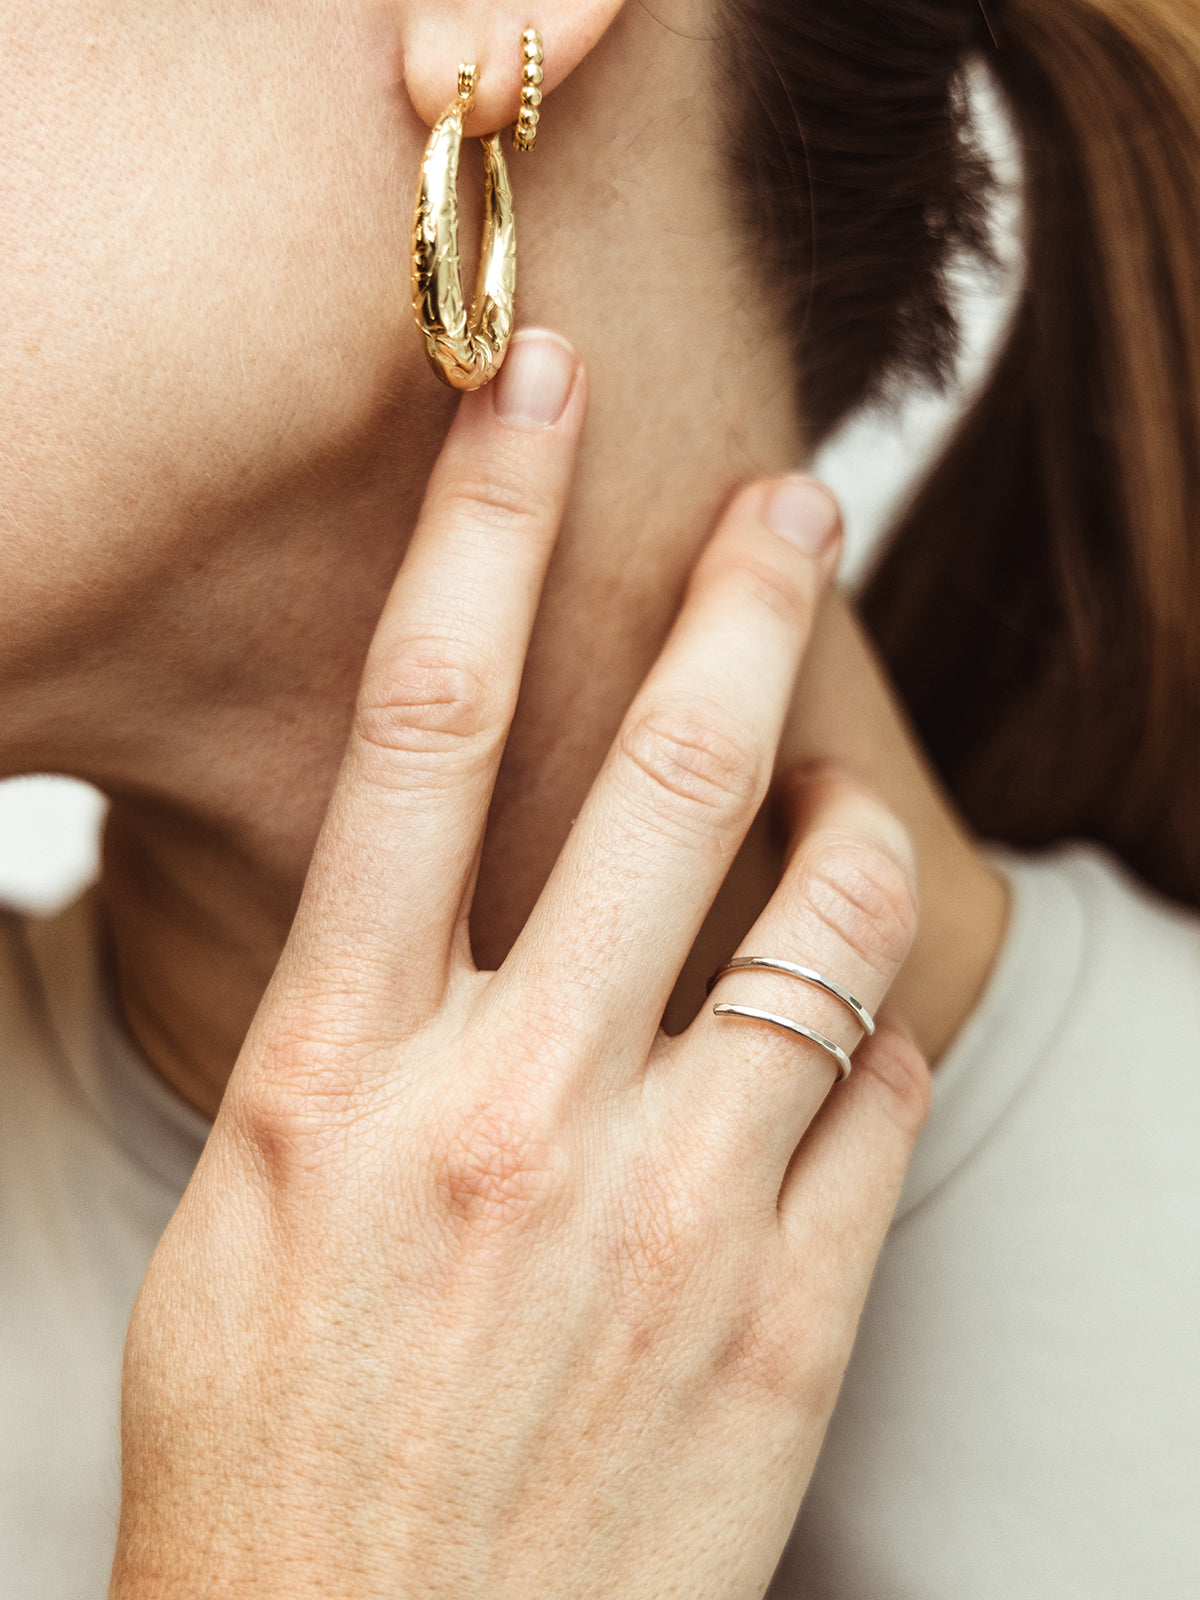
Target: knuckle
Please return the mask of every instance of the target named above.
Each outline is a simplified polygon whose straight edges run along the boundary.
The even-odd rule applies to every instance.
[[[718,1370],[724,1383],[742,1394],[790,1406],[807,1401],[810,1389],[815,1387],[811,1349],[807,1341],[784,1337],[771,1318],[756,1309],[742,1314],[726,1341],[718,1360]]]
[[[719,704],[658,703],[629,724],[621,735],[621,750],[648,792],[654,811],[684,818],[702,819],[707,828],[720,819],[739,821],[761,804],[769,775],[766,760],[740,725]]]
[[[409,640],[391,654],[384,669],[371,674],[356,709],[355,732],[362,745],[387,755],[429,756],[494,743],[507,718],[499,683],[469,647],[455,640]]]
[[[893,1028],[882,1027],[855,1055],[855,1069],[870,1073],[887,1091],[891,1109],[903,1132],[914,1138],[924,1122],[930,1109],[932,1087],[929,1068],[917,1045]]]
[[[911,873],[885,849],[865,839],[832,838],[814,843],[805,862],[806,904],[873,970],[891,974],[904,959],[916,933],[917,901]]]
[[[441,508],[453,525],[470,528],[474,527],[489,535],[521,536],[541,532],[546,525],[546,518],[530,485],[518,476],[497,471],[483,476],[461,479],[445,491],[441,499]]]
[[[454,1236],[484,1238],[543,1218],[561,1203],[566,1186],[566,1153],[560,1138],[532,1114],[528,1106],[502,1100],[488,1100],[457,1113],[431,1142],[431,1173],[433,1192],[441,1215]]]
[[[856,1319],[839,1303],[814,1302],[803,1281],[782,1294],[777,1291],[746,1299],[747,1307],[733,1329],[721,1354],[720,1371],[725,1382],[758,1401],[765,1400],[774,1406],[781,1404],[824,1427],[834,1407],[853,1341]]]
[[[254,1165],[273,1190],[282,1191],[330,1172],[334,1164],[332,1159],[343,1143],[357,1074],[347,1075],[343,1058],[333,1071],[328,1054],[313,1039],[282,1040],[274,1041],[270,1054],[248,1080],[233,1080],[221,1110],[252,1157]]]
[[[221,1103],[220,1114],[269,1186],[284,1187],[295,1181],[336,1181],[359,1128],[377,1115],[395,1079],[398,1049],[390,1029],[377,1031],[365,1022],[361,1001],[352,987],[316,994],[309,986],[287,983],[285,1003],[263,1003]]]
[[[730,598],[742,598],[753,607],[763,608],[778,616],[792,628],[806,628],[811,622],[815,599],[814,586],[807,578],[807,573],[790,572],[759,555],[743,552],[713,573],[714,580]]]

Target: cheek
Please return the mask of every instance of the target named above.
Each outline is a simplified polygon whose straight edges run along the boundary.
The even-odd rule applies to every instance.
[[[68,7],[26,0],[0,28],[17,91],[0,114],[0,184],[6,220],[0,243],[0,357],[6,377],[0,404],[0,457],[7,527],[52,545],[84,523],[136,548],[194,524],[197,512],[257,500],[321,459],[345,455],[421,365],[406,291],[409,214],[424,132],[394,82],[377,24],[363,31],[349,5],[155,5],[90,0]]]

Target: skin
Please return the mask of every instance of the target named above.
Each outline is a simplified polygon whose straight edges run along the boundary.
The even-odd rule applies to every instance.
[[[764,796],[799,660],[838,550],[832,502],[810,483],[789,487],[800,519],[781,517],[785,485],[758,485],[737,497],[698,561],[667,644],[638,693],[530,919],[498,972],[476,969],[467,927],[478,849],[587,396],[581,368],[544,427],[512,422],[510,379],[537,348],[565,351],[554,336],[518,341],[495,390],[465,402],[438,462],[414,537],[372,644],[350,739],[291,936],[235,1069],[196,1173],[152,1260],[130,1323],[122,1390],[122,1513],[112,1597],[379,1597],[658,1596],[761,1597],[813,1469],[874,1261],[928,1100],[929,1074],[914,1047],[886,1029],[868,1038],[836,1096],[828,1052],[760,1024],[702,1014],[681,1036],[664,1036],[659,1018],[700,921]],[[838,973],[875,1009],[910,946],[916,913],[911,846],[897,819],[856,785],[824,773],[793,792],[791,859],[749,940]],[[803,1015],[827,1036],[850,1044],[863,1030],[843,1002],[811,985]],[[795,998],[790,977],[739,973],[738,1000],[777,1010]]]
[[[340,4],[162,7],[34,1],[0,22],[11,81],[0,139],[9,217],[0,259],[8,297],[0,435],[5,490],[0,668],[4,771],[64,770],[93,780],[113,797],[104,883],[129,1026],[161,1073],[211,1114],[288,928],[342,747],[365,648],[456,402],[428,374],[409,320],[404,269],[412,181],[427,129],[454,89],[449,64],[470,53],[483,64],[479,130],[516,114],[515,76],[486,68],[520,33],[502,7]],[[735,485],[802,460],[805,441],[769,298],[729,236],[710,80],[719,56],[692,8],[657,10],[569,5],[543,23],[550,43],[541,148],[514,165],[521,234],[521,318],[555,327],[583,352],[593,390],[589,423],[497,797],[474,926],[481,960],[496,963],[526,916],[627,703],[657,653],[698,550]],[[823,618],[784,748],[785,760],[838,759],[886,794],[918,839],[924,912],[920,938],[896,995],[920,1043],[936,1059],[978,994],[1004,923],[1004,892],[957,827],[912,748],[844,606]],[[729,950],[778,875],[778,844],[764,826],[753,839],[677,1004],[680,1019],[696,1003],[700,971]],[[468,260],[479,167],[467,156],[462,187]]]
[[[112,796],[102,893],[128,1027],[164,1079],[220,1120],[140,1298],[126,1367],[122,1544],[114,1595],[399,1593],[394,1576],[464,1552],[427,1592],[543,1593],[648,1595],[761,1593],[816,1457],[868,1279],[927,1099],[925,1072],[914,1050],[887,1032],[790,1158],[829,1086],[828,1064],[771,1036],[732,1054],[707,1013],[673,1045],[654,1036],[664,1004],[676,1029],[769,900],[762,947],[811,957],[899,1015],[935,1059],[978,997],[1004,926],[1004,892],[937,793],[844,602],[818,599],[824,581],[737,499],[704,561],[700,555],[738,486],[801,462],[806,441],[769,294],[731,234],[713,89],[721,61],[701,7],[574,0],[536,18],[484,0],[300,0],[258,5],[31,0],[0,18],[4,283],[0,663],[3,771],[73,771]],[[484,843],[489,764],[456,826],[457,781],[399,825],[366,796],[422,794],[410,766],[367,777],[360,721],[292,941],[279,964],[345,748],[366,653],[457,407],[424,368],[403,281],[413,173],[463,57],[482,66],[476,133],[516,116],[515,40],[532,19],[548,38],[541,148],[517,167],[522,323],[554,327],[586,363],[561,439],[524,483],[547,572],[540,602],[488,655],[516,693],[526,626],[534,629]],[[650,832],[614,828],[612,803],[586,798],[616,732],[664,646],[692,574],[689,645],[663,657],[690,694],[705,680],[755,746],[754,779],[681,866],[660,805]],[[471,512],[405,563],[374,654],[374,682],[394,685],[392,647],[434,597],[444,630],[488,637],[470,602],[473,575],[498,557],[475,523],[504,477],[488,436],[491,398],[474,397],[437,469]],[[571,1207],[473,1205],[496,1179],[476,1145],[482,1103],[542,1106],[536,1137],[595,1150],[611,1184],[572,1186]],[[630,919],[627,970],[601,966],[583,999],[570,986],[593,959],[592,918]],[[644,1518],[576,1540],[582,1516],[637,1470]],[[784,796],[785,827],[754,823],[777,745],[781,773],[821,762],[820,777]],[[544,1103],[530,1097],[529,1016],[562,1023]],[[638,1217],[646,1177],[684,1204],[656,1253]],[[490,979],[535,908],[552,973],[519,962]],[[831,761],[881,794],[912,835],[923,916],[909,954],[915,886],[896,823]],[[556,858],[594,837],[598,864],[538,900]],[[467,1482],[443,1397],[483,1423]],[[511,1464],[534,1435],[563,1470],[531,1484]],[[581,1285],[569,1318],[548,1315],[530,1282]],[[487,1514],[446,1541],[447,1483]],[[630,1309],[659,1333],[649,1367],[627,1348]],[[474,1343],[410,1344],[433,1319],[482,1334]],[[465,255],[478,225],[478,157],[464,171]],[[478,1267],[488,1315],[454,1297],[466,1260]],[[338,1114],[313,1133],[314,1061]],[[630,1260],[637,1293],[611,1302],[611,1261]],[[474,567],[445,561],[464,525],[476,538]],[[804,1011],[831,1031],[847,1022],[817,993]],[[545,1351],[545,1387],[524,1384],[529,1348]],[[316,1337],[334,1305],[356,1337]],[[362,1100],[364,1061],[387,1067]],[[482,852],[469,930],[460,918]],[[449,882],[454,915],[428,909]],[[365,1397],[346,1430],[345,1394]]]

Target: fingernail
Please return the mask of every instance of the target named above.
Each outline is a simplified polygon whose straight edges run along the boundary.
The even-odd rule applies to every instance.
[[[578,355],[567,342],[550,333],[526,331],[514,337],[494,386],[494,401],[497,414],[508,426],[537,430],[554,425],[564,413],[578,367]]]
[[[772,531],[812,556],[819,556],[827,552],[834,542],[839,526],[838,509],[831,495],[811,479],[793,478],[782,482],[771,496],[764,511],[765,521]]]

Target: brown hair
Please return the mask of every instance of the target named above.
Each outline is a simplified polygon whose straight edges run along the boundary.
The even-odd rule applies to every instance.
[[[735,156],[746,215],[787,292],[804,408],[818,436],[889,382],[945,373],[956,346],[945,272],[957,251],[983,248],[988,178],[964,104],[962,64],[983,52],[1005,93],[1022,145],[1026,179],[1028,277],[1016,318],[991,380],[903,517],[864,595],[863,612],[922,738],[969,823],[982,835],[1032,847],[1070,836],[1104,842],[1150,882],[1192,905],[1200,905],[1200,207],[1200,3],[1189,0],[986,0],[794,0],[727,0],[732,40]]]

